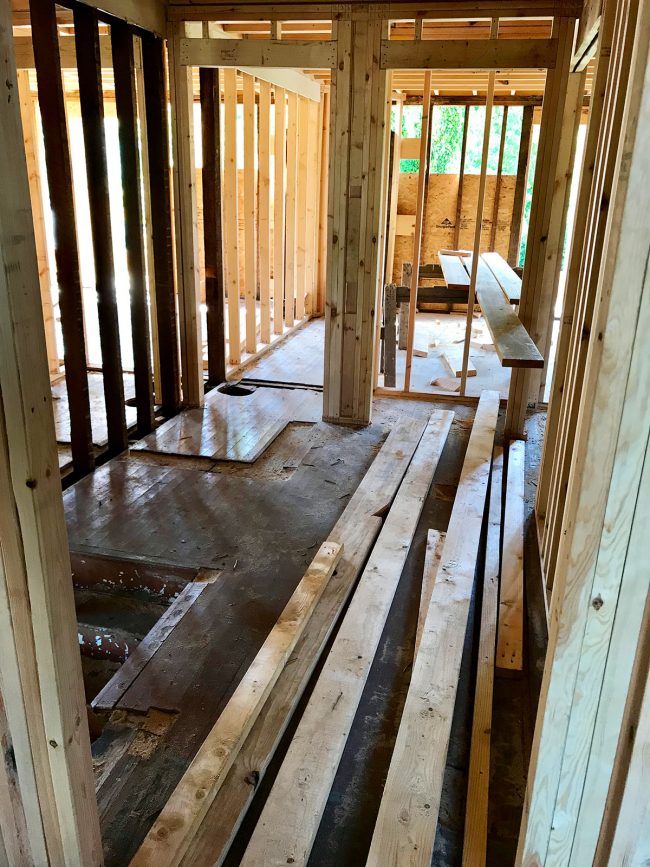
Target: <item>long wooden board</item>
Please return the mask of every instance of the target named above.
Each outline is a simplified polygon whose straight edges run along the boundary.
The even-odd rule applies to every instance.
[[[233,838],[257,790],[251,783],[251,777],[259,781],[264,775],[288,723],[292,716],[343,608],[352,591],[381,528],[382,519],[376,515],[384,515],[392,502],[423,433],[426,424],[421,420],[403,417],[389,435],[371,466],[353,495],[330,535],[328,540],[343,543],[344,552],[337,569],[336,579],[329,582],[302,636],[251,731],[182,863],[182,867],[215,867],[221,865]]]
[[[486,859],[491,730],[499,583],[502,497],[503,449],[496,446],[493,456],[486,549],[484,568],[476,681],[466,807],[462,867],[485,867]]]
[[[456,350],[449,348],[441,352],[441,359],[453,377],[461,377],[462,373],[462,352],[460,349]],[[477,376],[477,372],[475,367],[472,362],[468,358],[467,367],[467,377]]]
[[[479,261],[476,285],[476,294],[487,325],[493,340],[498,357],[503,367],[525,367],[542,368],[545,361],[510,305],[501,287],[487,266],[482,268]],[[463,257],[461,261],[469,271],[473,257]]]
[[[444,541],[446,537],[445,533],[431,528],[428,532],[422,584],[421,597],[418,615],[414,653],[417,655],[429,607],[437,572],[443,552]]]
[[[524,587],[523,564],[524,514],[524,469],[525,445],[523,441],[515,441],[510,444],[508,454],[507,477],[503,533],[503,551],[497,649],[497,668],[521,670],[523,663],[523,603]]]
[[[151,829],[131,863],[133,867],[172,865],[179,864],[234,760],[295,646],[342,555],[343,545],[336,543],[324,542],[257,655]]]
[[[245,867],[267,865],[306,864],[354,716],[356,712],[432,479],[453,418],[453,412],[437,411],[431,417],[361,578],[330,653],[294,737],[241,864]]]
[[[459,256],[446,253],[439,252],[438,255],[444,278],[448,288],[452,289],[463,290],[468,293],[470,283],[469,276],[463,265]]]
[[[477,561],[499,404],[498,391],[483,391],[478,407],[447,532],[446,540],[402,717],[367,862],[368,867],[384,867],[388,865],[410,865],[414,867],[429,867],[432,856],[458,678]]]
[[[522,283],[521,279],[498,252],[491,251],[482,254],[481,259],[487,266],[499,284],[511,304],[518,304],[520,300]]]

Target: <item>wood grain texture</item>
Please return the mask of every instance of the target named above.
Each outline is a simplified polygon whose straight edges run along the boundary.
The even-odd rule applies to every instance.
[[[343,553],[343,545],[326,541],[321,547],[266,640],[156,821],[131,863],[133,867],[140,865],[174,865],[179,864],[218,790],[255,721],[314,610]]]
[[[367,861],[368,867],[427,867],[431,864],[448,743],[470,601],[472,593],[487,491],[499,402],[498,392],[483,392],[477,411],[464,462],[428,613],[405,704]]]
[[[487,852],[488,820],[488,800],[490,776],[490,752],[493,692],[498,611],[502,502],[503,449],[495,447],[493,454],[485,559],[484,563],[474,708],[469,764],[462,867],[485,867]]]
[[[524,489],[525,445],[524,441],[512,441],[508,449],[507,474],[503,528],[503,543],[499,608],[499,620],[496,659],[497,668],[519,671],[523,668],[524,578]]]
[[[417,656],[434,586],[438,569],[442,555],[446,533],[431,528],[428,532],[422,583],[422,587],[415,641],[414,656]]]
[[[242,861],[245,867],[264,865],[306,864],[353,718],[359,703],[426,496],[451,424],[453,413],[439,411],[432,415],[385,522],[302,718]]]

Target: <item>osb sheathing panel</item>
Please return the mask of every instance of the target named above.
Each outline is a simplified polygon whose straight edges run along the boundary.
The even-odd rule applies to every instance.
[[[438,249],[449,249],[453,247],[459,179],[458,175],[440,174],[431,174],[429,178],[423,233],[421,263],[436,263]],[[463,187],[463,198],[460,219],[459,247],[464,250],[473,248],[479,180],[480,175],[465,175]],[[501,182],[495,248],[503,257],[507,258],[514,198],[516,176],[504,175]],[[415,215],[418,177],[417,173],[400,173],[398,199],[398,214]],[[497,175],[487,175],[486,189],[480,248],[484,251],[489,250]],[[397,282],[401,280],[402,262],[412,260],[413,246],[413,236],[398,235],[396,239],[393,280]]]

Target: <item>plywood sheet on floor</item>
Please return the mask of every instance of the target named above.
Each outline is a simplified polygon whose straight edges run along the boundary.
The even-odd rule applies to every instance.
[[[248,379],[322,386],[324,381],[324,340],[325,326],[324,319],[316,319],[299,329],[279,346],[273,349],[256,364],[248,368],[243,375]]]
[[[103,388],[103,376],[101,372],[88,372],[88,383],[90,402],[93,444],[98,447],[106,446],[108,440],[106,416]],[[52,385],[53,407],[57,442],[61,444],[67,444],[71,442],[69,410],[67,391],[65,379],[62,379]],[[125,401],[135,397],[134,375],[127,372],[124,376],[124,391]],[[137,420],[137,408],[126,405],[125,410],[127,427],[134,425]]]
[[[283,429],[289,421],[316,422],[322,415],[322,394],[309,390],[259,387],[247,395],[230,395],[215,389],[208,393],[203,407],[185,411],[166,422],[132,447],[132,451],[142,451],[223,460],[253,462]]]

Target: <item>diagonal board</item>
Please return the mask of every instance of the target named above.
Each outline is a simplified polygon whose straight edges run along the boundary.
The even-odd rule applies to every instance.
[[[435,470],[451,425],[453,412],[441,411],[433,413],[370,557],[294,737],[241,864],[245,867],[264,865],[306,864],[320,821],[394,596]]]
[[[329,540],[344,544],[344,552],[335,576],[328,584],[306,628],[261,712],[182,862],[182,867],[214,867],[221,864],[282,736],[306,687],[328,639],[363,567],[382,526],[380,515],[385,514],[397,491],[424,431],[425,421],[403,417],[392,430],[329,536]]]
[[[368,857],[367,867],[385,867],[389,865],[428,867],[431,863],[450,732],[470,603],[474,582],[499,404],[499,392],[484,391],[479,402],[447,531],[443,553],[417,655]]]
[[[539,368],[543,367],[544,361],[535,344],[509,303],[501,287],[492,273],[482,260],[479,260],[476,287],[476,295],[486,323],[491,334],[498,357],[503,367],[524,367]],[[469,274],[472,264],[472,256],[460,258]]]
[[[437,571],[441,560],[446,533],[430,528],[428,532],[422,583],[421,597],[418,616],[414,653],[415,657],[418,651],[436,578]]]
[[[133,867],[168,867],[179,864],[193,836],[200,825],[210,805],[313,612],[342,555],[343,545],[325,541],[304,575],[272,630],[160,814],[131,863]]]
[[[467,794],[462,867],[485,867],[487,849],[489,777],[495,655],[499,584],[502,493],[503,449],[495,447],[493,457],[481,607],[479,642]]]

